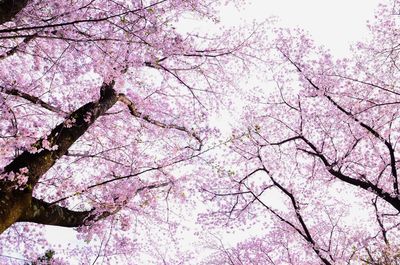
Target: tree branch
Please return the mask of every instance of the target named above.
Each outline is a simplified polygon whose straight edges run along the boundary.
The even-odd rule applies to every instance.
[[[30,206],[27,210],[16,222],[31,222],[39,224],[51,225],[67,227],[77,227],[85,224],[85,220],[90,221],[93,215],[93,210],[87,211],[73,211],[61,206],[53,204],[48,203],[39,199],[33,198]]]
[[[30,150],[25,151],[6,166],[1,174],[18,174],[22,172],[28,179],[22,188],[14,178],[8,179],[2,179],[0,182],[0,234],[17,221],[26,220],[38,218],[38,221],[42,220],[44,214],[50,217],[54,216],[61,219],[56,219],[55,221],[47,220],[48,223],[59,223],[76,220],[69,217],[65,221],[60,218],[73,214],[72,212],[62,211],[62,208],[46,208],[46,204],[32,198],[32,192],[39,179],[52,167],[59,158],[66,154],[70,146],[78,140],[94,122],[117,102],[117,96],[113,88],[114,84],[113,81],[108,84],[104,83],[100,90],[101,98],[97,101],[91,102],[84,105],[69,115],[66,120],[55,127],[45,139],[40,139],[31,146],[37,149],[36,151]],[[103,213],[102,215],[108,215],[113,213]],[[42,209],[48,209],[47,213]]]
[[[10,56],[11,56],[17,52],[21,46],[25,45],[35,38],[37,35],[38,34],[34,34],[32,35],[26,36],[22,41],[12,48],[3,54],[0,55],[0,60],[4,59]]]
[[[323,96],[333,105],[340,111],[357,123],[366,130],[377,139],[383,143],[387,148],[389,153],[391,170],[391,173],[393,177],[393,188],[396,195],[400,195],[398,176],[396,164],[395,151],[391,142],[386,139],[376,130],[371,126],[363,122],[356,117],[351,111],[347,110],[334,100],[331,96],[324,92]],[[313,82],[310,78],[305,75],[299,65],[289,58],[286,54],[281,51],[282,55],[296,68],[299,73],[303,75],[303,76],[312,87],[318,91],[324,91],[318,85]]]
[[[154,125],[163,128],[169,128],[177,130],[184,132],[190,136],[195,138],[196,140],[199,144],[198,148],[195,149],[198,151],[200,151],[202,147],[202,141],[200,137],[193,131],[191,131],[186,128],[185,127],[174,124],[167,124],[156,120],[147,115],[144,114],[137,110],[135,104],[125,95],[121,93],[119,94],[118,95],[118,100],[123,103],[127,106],[132,116],[136,117]]]
[[[38,97],[29,94],[18,90],[13,88],[9,89],[4,87],[0,87],[0,91],[6,94],[15,96],[20,97],[34,104],[39,105],[44,108],[50,111],[63,115],[67,114],[67,113],[60,109],[49,104],[50,103],[45,102]]]
[[[376,185],[371,182],[353,178],[344,174],[339,170],[335,170],[332,165],[328,160],[317,148],[314,144],[309,141],[304,137],[300,138],[313,150],[311,151],[306,150],[299,147],[299,150],[316,157],[320,159],[330,174],[340,180],[350,184],[361,188],[375,194],[390,204],[396,209],[400,212],[400,200],[397,196],[393,196]]]
[[[4,168],[4,173],[11,172],[17,173],[22,168],[26,167],[28,170],[28,178],[27,187],[33,189],[40,177],[48,171],[60,157],[66,154],[70,146],[78,140],[95,121],[98,117],[102,115],[117,102],[117,96],[113,88],[114,82],[108,84],[103,83],[101,90],[101,98],[97,101],[91,102],[84,105],[70,114],[66,120],[55,127],[47,138],[36,141],[32,146],[37,148],[38,152],[25,151]],[[12,189],[13,183],[3,181],[0,185],[0,189],[4,191]],[[46,148],[43,143],[46,139],[54,148]]]
[[[60,206],[55,203],[62,201],[63,199],[56,202],[49,203],[39,199],[33,198],[29,208],[25,211],[17,221],[18,222],[31,222],[39,224],[52,225],[66,227],[76,227],[84,225],[88,225],[91,221],[97,221],[105,218],[118,212],[122,207],[118,207],[113,211],[107,211],[100,213],[96,213],[95,209],[87,211],[73,211],[61,206]],[[155,189],[164,187],[171,184],[171,181],[157,184],[153,184],[141,187],[136,190],[135,195],[145,190]],[[65,198],[72,197],[70,196]],[[94,185],[91,187],[95,187]]]

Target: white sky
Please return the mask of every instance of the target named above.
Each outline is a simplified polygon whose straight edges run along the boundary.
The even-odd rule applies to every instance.
[[[308,30],[316,42],[324,45],[331,50],[334,56],[344,56],[349,55],[349,45],[364,38],[367,33],[366,21],[373,19],[375,9],[381,1],[377,0],[244,0],[249,3],[245,5],[245,10],[237,11],[233,8],[229,8],[225,11],[221,12],[222,19],[222,23],[227,23],[233,25],[238,22],[238,18],[249,23],[253,20],[262,21],[271,16],[277,16],[280,22],[279,25],[290,27],[299,27]]]

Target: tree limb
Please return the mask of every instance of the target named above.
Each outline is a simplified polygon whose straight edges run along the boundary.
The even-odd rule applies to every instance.
[[[34,215],[38,218],[42,218],[42,213],[35,215],[34,207],[40,210],[41,208],[36,205],[39,203],[36,199],[32,198],[32,192],[39,179],[52,167],[59,158],[66,154],[70,146],[78,140],[94,122],[117,102],[117,96],[113,88],[114,83],[113,81],[108,84],[104,83],[101,88],[101,98],[97,101],[91,102],[84,105],[69,115],[66,120],[55,127],[45,139],[40,139],[32,145],[38,149],[35,153],[31,150],[25,151],[6,166],[1,174],[17,174],[23,171],[25,176],[28,177],[26,184],[20,187],[14,178],[10,179],[3,178],[0,182],[0,234],[6,230],[11,225],[30,212],[32,219]],[[55,208],[51,208],[49,216],[56,215]],[[45,140],[48,141],[47,145],[43,144]],[[23,220],[28,219],[26,216]]]
[[[84,225],[85,221],[89,221],[93,216],[93,210],[87,211],[73,211],[61,206],[53,204],[48,203],[39,199],[33,198],[30,206],[27,210],[16,222],[33,222],[39,224],[51,225],[67,227],[76,227]]]
[[[200,137],[193,131],[191,131],[186,128],[185,127],[174,124],[167,124],[156,120],[147,115],[143,114],[142,112],[138,111],[135,105],[125,94],[121,93],[119,94],[118,95],[118,100],[123,103],[127,106],[132,116],[136,117],[154,125],[163,128],[169,128],[177,130],[184,132],[190,136],[195,138],[196,140],[199,144],[198,148],[195,150],[200,151],[202,147],[202,141]]]
[[[323,96],[333,105],[340,111],[357,123],[366,130],[372,135],[386,146],[388,150],[390,159],[391,173],[393,177],[393,188],[396,195],[400,194],[398,177],[396,161],[394,148],[391,142],[383,137],[380,133],[371,126],[363,122],[356,117],[351,111],[347,110],[332,98],[331,96],[324,92]],[[303,72],[299,65],[289,58],[286,54],[281,51],[282,55],[296,68],[298,72],[302,74],[303,76],[312,87],[318,91],[324,91],[316,84],[307,76]]]
[[[78,138],[86,132],[90,125],[94,123],[97,118],[103,114],[117,102],[117,96],[113,88],[114,82],[109,83],[111,84],[103,84],[101,88],[101,98],[97,101],[88,103],[71,113],[66,120],[55,127],[46,139],[39,139],[33,146],[37,148],[39,152],[25,151],[4,168],[4,173],[11,172],[17,173],[20,169],[25,167],[29,170],[27,186],[32,189],[36,184],[40,177],[48,171],[53,166],[55,162],[67,152],[70,146],[78,140]],[[13,184],[4,182],[0,184],[0,189],[4,191],[10,188]],[[43,140],[47,140],[50,144],[57,148],[51,149],[47,149],[43,147]]]
[[[67,114],[67,113],[54,106],[50,105],[49,103],[45,102],[38,97],[29,94],[18,90],[13,88],[9,89],[11,88],[0,87],[0,91],[6,94],[15,96],[23,98],[28,101],[34,104],[39,105],[44,108],[50,111],[60,114],[64,115]]]
[[[297,149],[308,154],[316,157],[320,159],[330,174],[340,180],[349,184],[356,186],[373,193],[387,202],[400,212],[400,200],[397,196],[393,196],[389,193],[385,191],[381,188],[374,184],[369,181],[360,180],[346,175],[339,170],[334,170],[333,166],[323,154],[318,150],[316,146],[309,141],[304,137],[300,137],[313,151],[304,150],[306,149],[299,148]]]

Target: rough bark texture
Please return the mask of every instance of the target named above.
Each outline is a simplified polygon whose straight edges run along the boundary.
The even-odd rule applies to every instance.
[[[66,227],[75,227],[79,226],[83,224],[87,218],[91,216],[92,211],[73,211],[61,206],[57,205],[52,205],[42,200],[32,198],[29,208],[22,214],[18,220],[18,222],[32,222],[40,224],[50,225],[54,225]]]
[[[17,221],[19,217],[25,212],[28,205],[30,205],[32,197],[32,192],[16,192],[18,191],[10,192],[6,192],[0,191],[0,234],[6,230],[10,226]]]
[[[13,19],[15,15],[21,11],[27,4],[30,1],[26,0],[0,0],[0,24],[2,24],[9,21]]]
[[[69,227],[82,225],[84,219],[90,215],[90,212],[75,212],[56,205],[51,205],[43,201],[32,198],[32,191],[38,181],[56,162],[61,157],[67,152],[70,146],[78,140],[96,120],[117,102],[117,96],[113,88],[114,82],[101,86],[101,96],[98,101],[87,103],[72,113],[66,120],[55,127],[47,138],[50,143],[59,147],[55,150],[43,150],[36,153],[24,152],[13,160],[10,164],[5,167],[3,173],[13,172],[17,173],[24,167],[28,168],[28,181],[26,187],[22,190],[15,190],[16,182],[6,181],[0,182],[0,234],[14,223],[19,221],[32,222],[65,226]],[[39,139],[34,146],[41,150],[43,139]],[[72,119],[74,123],[69,123]]]

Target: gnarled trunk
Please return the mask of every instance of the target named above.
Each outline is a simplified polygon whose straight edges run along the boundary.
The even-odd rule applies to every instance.
[[[18,191],[10,192],[4,192],[0,191],[0,234],[2,233],[9,227],[14,223],[17,222],[20,217],[26,210],[29,206],[31,202],[32,196],[31,192],[22,192]]]
[[[78,212],[56,205],[51,205],[48,203],[32,197],[32,191],[38,181],[56,162],[61,157],[66,154],[71,145],[77,141],[79,137],[83,135],[94,122],[117,102],[118,98],[113,88],[114,82],[108,84],[103,84],[101,88],[101,98],[97,101],[91,102],[84,105],[69,115],[67,119],[54,128],[46,140],[50,142],[52,146],[57,146],[57,148],[51,149],[46,149],[36,153],[32,153],[25,151],[4,168],[3,174],[12,173],[19,173],[24,168],[28,169],[28,180],[23,190],[15,189],[16,182],[3,179],[0,183],[0,233],[4,232],[11,225],[16,222],[31,222],[71,227],[83,225],[86,218],[92,219],[91,211]],[[39,149],[43,147],[41,142],[45,139],[40,139],[33,145]]]

